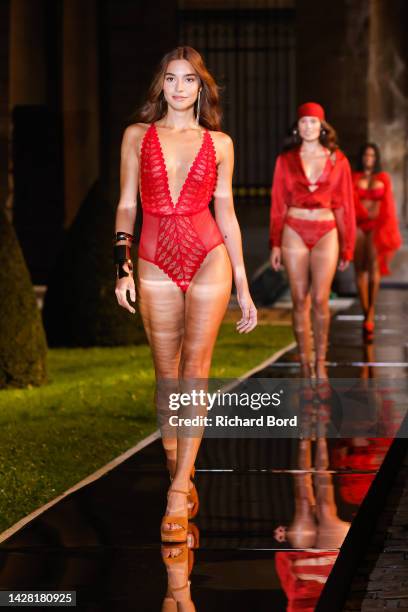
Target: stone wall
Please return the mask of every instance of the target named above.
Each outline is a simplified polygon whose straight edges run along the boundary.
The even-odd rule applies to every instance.
[[[379,145],[382,152],[383,166],[392,176],[401,226],[408,222],[407,194],[408,78],[407,74],[408,52],[408,39],[405,26],[408,22],[408,3],[403,0],[337,0],[329,4],[323,0],[298,0],[296,5],[297,23],[297,75],[298,101],[315,100],[320,102],[326,107],[328,121],[333,124],[339,134],[340,144],[354,164],[360,144],[372,139]]]
[[[377,143],[382,151],[384,169],[391,174],[401,223],[408,222],[407,194],[408,160],[407,138],[408,134],[408,39],[407,35],[408,13],[408,3],[404,0],[393,0],[386,2],[382,0],[372,0],[370,21],[368,89],[368,131],[369,139]]]

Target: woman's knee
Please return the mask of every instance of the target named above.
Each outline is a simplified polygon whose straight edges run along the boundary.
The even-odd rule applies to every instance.
[[[378,261],[376,254],[374,256],[370,258],[368,269],[368,271],[370,278],[376,280],[380,278],[380,275]]]
[[[367,259],[366,257],[361,257],[359,258],[354,260],[354,264],[356,276],[358,279],[358,277],[366,274],[368,270]]]
[[[365,283],[367,279],[367,270],[360,268],[359,269],[355,269],[355,276],[357,284],[361,283]]]
[[[165,363],[155,364],[155,375],[157,380],[164,379],[170,380],[172,379],[176,380],[178,378],[179,364],[179,360],[175,360],[167,364]]]
[[[211,356],[207,352],[202,354],[193,354],[182,357],[180,365],[179,374],[182,379],[207,378],[208,376],[211,364]]]
[[[320,312],[325,312],[328,310],[329,306],[329,297],[327,293],[317,292],[318,293],[312,294],[312,306],[313,310]]]
[[[309,306],[309,296],[307,292],[297,291],[293,292],[292,293],[293,309],[297,312],[303,312],[307,310]]]
[[[177,438],[163,437],[162,440],[163,448],[164,448],[166,452],[173,452],[177,451]]]

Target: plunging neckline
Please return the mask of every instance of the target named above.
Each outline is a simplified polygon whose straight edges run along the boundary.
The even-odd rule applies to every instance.
[[[170,189],[169,176],[163,150],[157,128],[156,123],[153,123],[152,126],[153,126],[161,158],[166,185],[169,201],[174,210],[175,209],[178,208],[190,179],[190,177],[195,167],[199,160],[202,151],[204,147],[206,138],[207,130],[205,129],[203,130],[202,141],[199,149],[191,164],[185,179],[182,185],[177,198],[176,202],[174,202]]]
[[[321,180],[326,172],[327,166],[330,160],[331,153],[327,154],[325,150],[326,161],[320,174],[317,179],[313,182],[309,179],[306,173],[300,153],[300,146],[297,149],[297,156],[300,168],[302,173],[304,177],[307,182],[309,192],[314,193],[318,188]],[[315,189],[311,190],[310,187],[314,185]]]

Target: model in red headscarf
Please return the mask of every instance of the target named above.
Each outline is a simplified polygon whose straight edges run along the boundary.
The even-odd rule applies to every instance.
[[[373,143],[367,143],[361,148],[358,159],[358,170],[353,175],[356,217],[357,221],[357,236],[354,260],[356,279],[360,300],[364,315],[363,331],[367,334],[372,334],[374,330],[374,315],[375,301],[380,282],[380,276],[390,274],[388,265],[394,253],[401,245],[401,240],[391,182],[389,175],[381,170],[379,148]]]
[[[278,270],[283,262],[287,272],[293,301],[293,322],[303,376],[309,377],[311,373],[310,307],[311,303],[315,353],[315,370],[317,378],[327,378],[325,363],[330,319],[329,302],[330,289],[338,261],[340,270],[345,270],[353,256],[355,236],[355,218],[351,172],[348,160],[337,146],[335,130],[326,122],[323,108],[317,103],[305,103],[298,108],[298,118],[284,152],[277,157],[272,188],[270,227],[271,262],[273,269]]]

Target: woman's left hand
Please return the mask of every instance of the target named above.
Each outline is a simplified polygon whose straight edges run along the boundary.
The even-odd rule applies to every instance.
[[[244,290],[237,293],[238,302],[242,312],[242,316],[240,320],[236,324],[237,331],[240,333],[248,333],[256,327],[257,323],[257,310],[255,306],[248,290]]]
[[[348,267],[350,263],[349,261],[344,259],[340,259],[339,261],[338,268],[339,271],[345,271]]]

